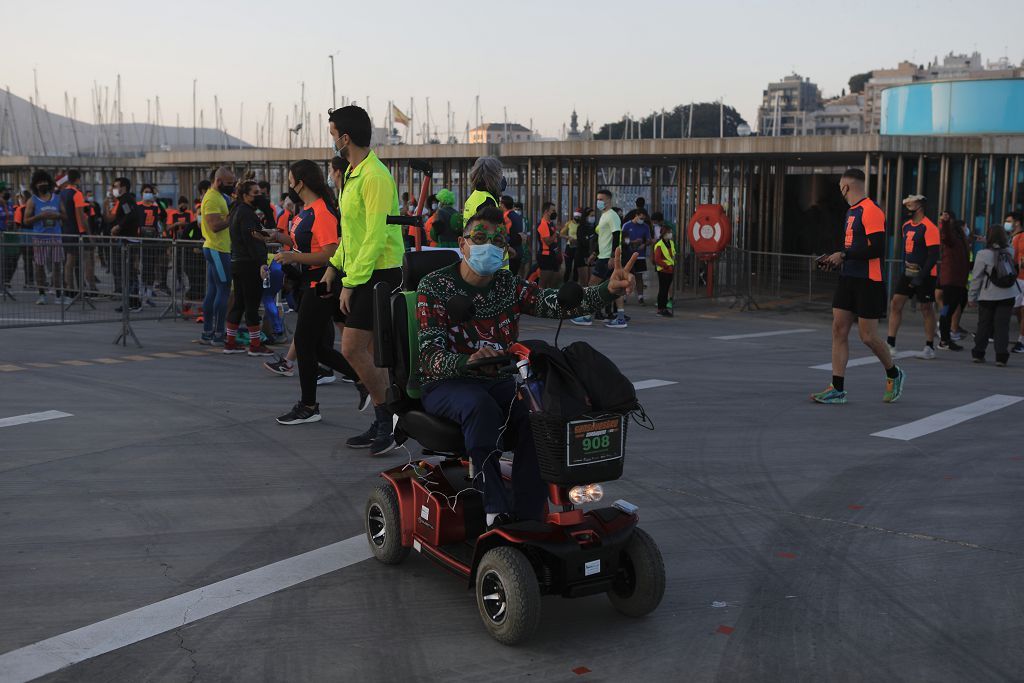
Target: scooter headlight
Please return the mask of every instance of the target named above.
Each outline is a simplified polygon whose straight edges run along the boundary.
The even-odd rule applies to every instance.
[[[572,487],[569,491],[569,498],[573,504],[580,504],[600,501],[603,497],[603,487],[599,484],[591,484]]]

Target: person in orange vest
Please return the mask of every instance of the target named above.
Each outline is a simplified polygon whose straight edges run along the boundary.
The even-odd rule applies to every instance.
[[[907,197],[902,201],[907,219],[903,224],[901,230],[904,243],[903,271],[897,281],[890,305],[887,343],[891,354],[896,352],[896,338],[901,325],[904,305],[909,298],[916,299],[923,318],[926,345],[919,357],[925,359],[935,359],[934,341],[937,324],[935,308],[935,288],[938,264],[941,254],[939,228],[925,215],[926,201],[925,196],[915,194]]]
[[[668,308],[668,301],[674,275],[674,268],[676,264],[676,249],[673,239],[672,229],[666,226],[661,229],[660,239],[655,245],[653,251],[654,261],[658,279],[659,287],[657,298],[657,309],[656,314],[663,317],[673,317],[672,310]]]
[[[542,287],[547,288],[555,287],[561,276],[561,259],[560,238],[557,226],[558,212],[551,206],[538,225],[538,255],[537,260],[540,273],[539,280]]]

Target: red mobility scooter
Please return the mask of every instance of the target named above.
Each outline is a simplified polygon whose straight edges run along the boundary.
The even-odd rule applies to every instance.
[[[539,623],[542,593],[574,598],[605,592],[618,612],[639,618],[658,607],[666,587],[663,560],[655,541],[638,526],[638,507],[621,499],[608,506],[585,505],[600,502],[604,494],[600,483],[616,479],[622,474],[628,414],[595,413],[567,422],[537,411],[530,416],[542,476],[550,490],[545,522],[518,521],[487,530],[481,496],[474,487],[471,463],[466,455],[460,425],[422,411],[415,379],[417,362],[416,286],[423,275],[458,260],[458,255],[449,251],[407,252],[404,264],[404,291],[392,294],[383,283],[375,293],[375,363],[389,372],[388,407],[396,414],[395,440],[400,444],[412,438],[423,447],[423,456],[383,472],[365,507],[366,536],[374,556],[385,564],[399,564],[415,549],[465,580],[473,591],[484,627],[498,641],[511,646],[529,637]],[[516,377],[520,392],[529,391],[530,366],[529,349],[517,343],[508,356],[486,359],[488,364],[502,364],[498,371]],[[563,310],[579,305],[580,288],[575,293],[559,292]],[[503,459],[501,470],[508,486],[512,465]]]

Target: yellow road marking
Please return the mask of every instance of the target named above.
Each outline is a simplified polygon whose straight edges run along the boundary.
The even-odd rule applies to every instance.
[[[130,355],[122,357],[124,360],[137,361],[145,361],[152,360],[151,356],[139,355]]]
[[[180,357],[177,353],[163,352],[153,353],[149,355],[156,358],[178,358]]]
[[[10,372],[23,370],[24,368],[16,365],[10,364],[0,365],[0,372]]]
[[[28,362],[27,365],[37,368],[52,368],[57,366],[51,363],[41,362]]]
[[[80,360],[65,360],[61,361],[58,361],[62,364],[73,366],[88,366],[94,364],[89,362]]]
[[[104,364],[118,364],[124,362],[120,359],[108,358],[98,358],[96,359],[92,359],[94,362]]]

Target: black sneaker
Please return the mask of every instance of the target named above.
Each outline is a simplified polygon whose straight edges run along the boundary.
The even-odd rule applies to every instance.
[[[278,423],[284,425],[293,425],[319,421],[322,420],[318,403],[310,408],[299,402],[286,414],[277,418]]]
[[[397,449],[398,444],[394,442],[394,434],[391,430],[391,426],[388,425],[387,433],[383,433],[378,432],[377,437],[370,445],[370,456],[381,456]]]
[[[958,344],[954,341],[950,340],[949,342],[941,341],[938,344],[938,348],[941,350],[958,351],[962,351],[964,347]]]
[[[373,444],[376,438],[378,431],[378,424],[376,419],[365,432],[359,435],[349,438],[346,442],[346,446],[353,449],[370,448]]]
[[[363,384],[359,382],[355,382],[355,387],[357,388],[359,396],[358,395],[357,409],[361,412],[365,411],[372,403],[370,394]]]
[[[274,361],[270,361],[264,362],[264,367],[270,371],[278,375],[290,377],[294,376],[294,368],[293,364],[289,363],[283,356]]]
[[[318,385],[322,385],[331,384],[337,380],[333,371],[322,366],[318,366],[318,373],[316,383]]]
[[[392,414],[383,406],[374,406],[375,420],[378,430],[374,439],[371,445],[371,455],[375,456],[384,454],[392,450],[397,447],[393,432],[393,426],[394,422]]]
[[[1014,353],[1024,353],[1024,342],[1019,341],[1012,347],[1011,352]]]

